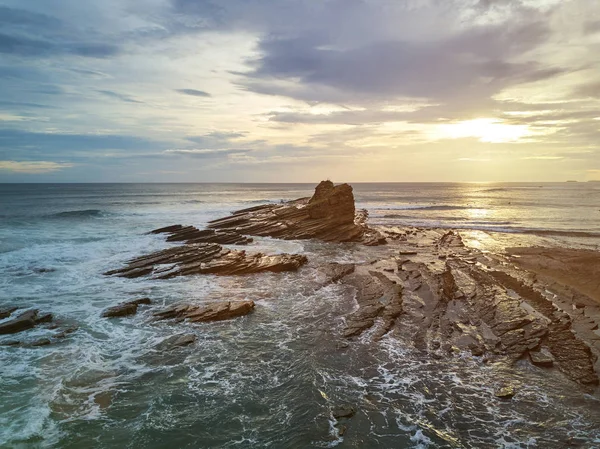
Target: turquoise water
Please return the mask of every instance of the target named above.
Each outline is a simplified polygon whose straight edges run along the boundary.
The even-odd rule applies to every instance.
[[[235,278],[203,276],[157,281],[104,277],[101,273],[143,253],[169,247],[161,236],[143,234],[151,229],[177,223],[201,226],[237,208],[311,195],[314,185],[150,184],[26,185],[0,185],[0,306],[11,304],[52,312],[64,324],[80,328],[62,343],[36,348],[0,346],[0,447],[111,448],[284,448],[329,447],[351,448],[526,447],[555,448],[600,446],[600,401],[597,394],[586,394],[552,373],[527,366],[513,369],[483,365],[468,356],[435,361],[413,350],[409,343],[387,338],[377,345],[361,340],[344,349],[337,331],[342,325],[340,315],[352,309],[352,291],[336,284],[317,290],[318,264],[325,261],[368,261],[374,250],[357,246],[259,239],[247,249],[253,251],[306,253],[310,264],[296,274],[266,274]],[[455,226],[470,229],[540,233],[558,239],[577,239],[592,247],[598,245],[600,189],[596,184],[531,184],[356,184],[357,206],[370,208],[373,223]],[[132,318],[110,320],[99,318],[102,310],[121,301],[148,295],[158,306],[180,300],[251,299],[258,303],[254,314],[233,321],[201,325],[149,323],[150,311],[145,309]],[[196,345],[169,353],[154,348],[164,338],[181,332],[196,334]],[[331,410],[342,403],[358,409],[342,438],[333,427]],[[499,402],[492,395],[494,388],[507,377],[522,385],[512,402]],[[51,331],[40,328],[22,337],[30,340],[48,335]]]

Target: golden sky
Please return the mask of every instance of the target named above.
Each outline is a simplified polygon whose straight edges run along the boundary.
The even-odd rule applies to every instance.
[[[0,1],[0,182],[72,181],[183,182],[314,182],[326,178],[342,181],[580,181],[600,179],[600,9],[597,0],[214,0],[108,0],[101,2],[65,0]]]

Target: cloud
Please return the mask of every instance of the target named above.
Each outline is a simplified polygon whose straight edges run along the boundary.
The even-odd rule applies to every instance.
[[[56,106],[34,103],[24,102],[17,102],[0,100],[0,109],[6,109],[11,110],[16,108],[35,109],[55,109]]]
[[[0,5],[0,26],[5,27],[33,27],[47,29],[57,29],[64,25],[61,21],[54,17],[39,13],[20,9],[11,8],[6,6]]]
[[[26,174],[38,174],[52,172],[68,168],[73,167],[73,164],[67,163],[60,163],[48,161],[20,161],[0,160],[0,170],[3,171]]]
[[[230,155],[248,153],[252,149],[173,149],[164,151],[164,154],[171,155],[180,155],[193,157],[198,158],[211,158]]]
[[[72,54],[74,55],[95,58],[105,58],[116,55],[120,49],[115,45],[104,43],[84,43],[62,42],[55,42],[48,40],[33,39],[21,36],[13,36],[0,33],[0,53],[24,57],[36,57]]]
[[[43,132],[33,132],[0,127],[0,154],[13,155],[17,152],[21,155],[31,155],[50,154],[61,157],[74,152],[85,154],[92,151],[105,150],[118,150],[127,151],[160,149],[164,148],[165,143],[155,141],[142,137],[127,135],[105,134],[90,134]]]
[[[599,32],[600,32],[600,20],[595,20],[597,21],[589,21],[584,24],[584,33],[587,34],[595,34]]]
[[[427,98],[445,101],[474,96],[489,98],[507,86],[547,79],[565,72],[562,67],[546,67],[534,61],[517,62],[513,59],[542,43],[548,37],[548,29],[543,21],[509,26],[503,25],[470,28],[442,41],[421,41],[387,40],[350,48],[330,48],[327,41],[314,36],[304,36],[292,38],[269,38],[260,42],[260,58],[254,62],[255,69],[241,74],[246,77],[239,84],[250,90],[265,94],[288,96],[299,100],[356,104],[390,100],[400,97]]]
[[[176,92],[186,95],[200,97],[210,97],[212,96],[208,93],[200,90],[192,89],[176,89]]]
[[[96,92],[98,92],[105,96],[125,102],[143,104],[144,102],[135,99],[127,95],[108,90],[99,90]]]
[[[574,94],[578,96],[586,97],[591,98],[600,98],[600,82],[596,81],[591,83],[585,84],[580,86],[574,90]]]

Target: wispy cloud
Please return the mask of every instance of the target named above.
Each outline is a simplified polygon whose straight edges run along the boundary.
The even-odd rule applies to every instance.
[[[195,89],[176,89],[176,92],[186,95],[200,97],[211,97],[211,95],[207,92]]]
[[[0,170],[25,174],[37,174],[53,172],[64,169],[69,168],[74,166],[74,164],[68,163],[60,163],[48,161],[13,161],[5,160],[0,162]]]

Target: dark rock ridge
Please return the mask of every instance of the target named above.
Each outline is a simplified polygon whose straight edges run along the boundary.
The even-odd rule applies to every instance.
[[[131,315],[137,313],[138,307],[139,305],[144,304],[146,305],[151,304],[151,300],[148,298],[143,298],[125,302],[124,302],[115,306],[111,307],[102,312],[102,317],[121,317]]]
[[[361,242],[367,245],[377,245],[385,243],[385,237],[377,231],[367,226],[366,221],[368,214],[364,211],[356,212],[352,187],[347,184],[335,185],[330,181],[323,181],[316,187],[314,195],[310,198],[304,198],[283,204],[267,204],[237,211],[230,216],[209,222],[209,228],[248,235],[267,236],[284,239],[305,239],[314,238],[326,241],[337,242]]]
[[[195,304],[183,303],[175,304],[161,311],[155,312],[154,316],[156,320],[174,319],[180,321],[186,320],[190,322],[201,322],[218,321],[230,319],[248,314],[254,309],[255,303],[249,299],[245,301],[211,302],[212,303]]]
[[[184,242],[188,244],[199,243],[207,243],[230,244],[242,245],[250,243],[254,240],[233,231],[217,231],[210,229],[204,230],[200,230],[193,226],[172,225],[170,226],[154,230],[149,233],[154,234],[169,234],[167,242]]]
[[[35,327],[36,325],[52,321],[52,314],[47,313],[40,315],[38,310],[34,309],[32,310],[28,310],[13,318],[0,323],[0,334],[12,334],[21,332]],[[11,308],[5,309],[3,317],[8,319],[17,308]]]
[[[105,275],[117,275],[122,277],[133,278],[150,275],[157,279],[168,279],[176,276],[198,274],[233,275],[241,275],[264,272],[276,272],[295,271],[308,261],[304,255],[291,255],[287,254],[267,255],[260,253],[248,254],[244,251],[231,250],[214,243],[195,243],[175,247],[131,260],[124,268],[106,272]]]
[[[166,350],[171,350],[188,346],[194,343],[197,339],[196,335],[192,334],[178,334],[166,338],[154,347],[155,349],[163,351]]]
[[[26,336],[28,330],[36,328],[43,328],[48,331],[59,330],[56,333],[50,334],[46,337],[38,337],[33,340],[25,338],[24,340],[4,340],[0,341],[0,345],[5,346],[24,347],[28,347],[32,348],[37,347],[46,346],[59,341],[65,338],[70,334],[76,331],[78,328],[74,326],[69,326],[64,323],[54,322],[54,316],[50,313],[41,313],[36,309],[26,310],[16,316],[12,317],[13,314],[19,307],[7,307],[0,310],[2,318],[6,320],[0,323],[0,335],[22,334]]]

